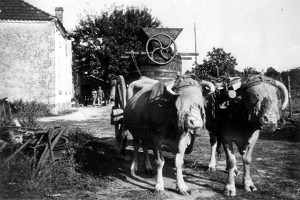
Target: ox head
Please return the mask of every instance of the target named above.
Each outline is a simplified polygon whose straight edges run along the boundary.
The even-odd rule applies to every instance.
[[[178,125],[180,129],[186,132],[190,131],[194,131],[203,127],[205,123],[205,109],[204,111],[205,94],[213,93],[215,89],[214,85],[210,82],[206,81],[199,81],[199,82],[195,80],[189,76],[177,76],[179,77],[175,80],[165,83],[165,87],[167,92],[175,98],[175,104],[177,111],[177,117]]]
[[[242,94],[242,98],[245,104],[248,114],[248,120],[256,125],[259,129],[263,130],[274,131],[277,127],[280,119],[282,115],[282,110],[287,106],[288,102],[288,92],[285,86],[281,82],[265,77],[259,75],[251,79],[247,78],[242,81],[242,88],[241,86]],[[266,80],[254,80],[255,78],[264,79]]]

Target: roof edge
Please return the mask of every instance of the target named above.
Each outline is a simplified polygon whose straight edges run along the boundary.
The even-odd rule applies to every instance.
[[[64,37],[68,39],[70,39],[69,34],[66,30],[62,23],[61,22],[57,17],[53,17],[55,18],[52,20],[55,24],[56,26],[59,30],[63,36]]]
[[[34,9],[38,10],[39,11],[48,16],[49,16],[50,20],[49,18],[50,21],[52,17],[52,19],[56,17],[52,15],[34,6],[23,0],[19,0],[21,1],[25,4],[33,8]],[[47,21],[46,19],[45,21]]]

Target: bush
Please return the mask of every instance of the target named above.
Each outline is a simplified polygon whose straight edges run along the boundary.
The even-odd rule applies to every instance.
[[[23,195],[38,194],[47,194],[51,193],[56,190],[61,189],[65,189],[72,186],[72,185],[76,180],[76,172],[75,174],[76,164],[73,158],[73,152],[70,148],[61,160],[54,161],[48,160],[42,167],[40,171],[37,176],[34,176],[32,166],[34,160],[34,156],[27,155],[20,153],[15,156],[9,161],[6,163],[2,161],[0,167],[2,177],[0,181],[0,193],[5,195],[10,196],[10,198]]]
[[[42,166],[39,172],[36,176],[33,176],[32,164],[35,158],[31,155],[27,155],[24,153],[19,153],[8,162],[4,163],[4,157],[0,155],[0,169],[1,173],[0,184],[0,199],[27,199],[36,198],[41,199],[45,197],[49,197],[53,198],[53,194],[66,193],[72,193],[71,196],[89,191],[95,191],[99,186],[104,187],[107,180],[100,176],[92,176],[91,174],[87,174],[83,169],[84,162],[76,162],[75,155],[79,153],[76,151],[82,151],[85,147],[92,139],[92,135],[79,128],[77,128],[69,131],[69,140],[70,142],[66,150],[62,159],[54,161],[50,160],[46,161]]]
[[[50,106],[46,104],[35,101],[30,102],[26,101],[23,101],[22,99],[20,100],[15,100],[15,101],[11,103],[12,113],[21,123],[22,126],[25,127],[35,127],[36,125],[36,120],[41,117],[49,116],[50,114]]]
[[[85,131],[79,128],[75,128],[71,130],[70,129],[68,136],[68,138],[74,147],[79,148],[84,148],[88,143],[92,141],[94,137],[93,136],[92,134],[88,133]]]

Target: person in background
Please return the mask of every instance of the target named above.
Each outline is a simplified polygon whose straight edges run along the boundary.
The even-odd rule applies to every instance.
[[[93,106],[97,105],[96,104],[97,96],[97,92],[94,88],[92,91],[93,102]]]
[[[104,98],[104,93],[100,85],[97,92],[98,103],[98,107],[102,106],[102,102]]]

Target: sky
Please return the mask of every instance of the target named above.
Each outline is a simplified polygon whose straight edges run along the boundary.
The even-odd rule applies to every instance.
[[[237,64],[236,69],[242,71],[247,67],[253,67],[259,71],[266,71],[267,67],[272,67],[280,72],[288,70],[300,66],[300,0],[49,0],[23,0],[53,15],[55,7],[64,7],[64,25],[68,32],[74,30],[80,19],[85,17],[88,14],[99,14],[115,5],[146,7],[150,9],[151,15],[161,21],[164,27],[173,28],[183,28],[183,30],[175,41],[179,52],[186,52],[191,53],[195,52],[195,37],[198,56],[197,60],[200,65],[207,57],[207,53],[214,48],[223,48],[225,52],[230,53],[237,59]],[[192,68],[194,61],[194,56],[191,61],[183,61],[183,72]]]

